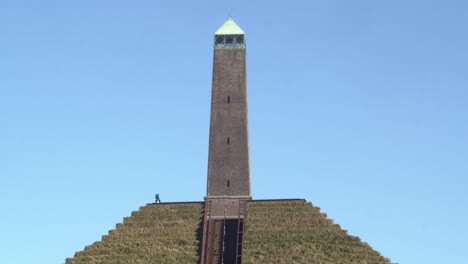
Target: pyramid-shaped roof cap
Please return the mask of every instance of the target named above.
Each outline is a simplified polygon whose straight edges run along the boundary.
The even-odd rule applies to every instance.
[[[215,35],[243,35],[245,34],[243,30],[230,18],[215,32]]]

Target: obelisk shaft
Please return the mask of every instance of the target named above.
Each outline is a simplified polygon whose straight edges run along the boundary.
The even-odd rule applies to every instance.
[[[232,34],[224,28],[228,20],[220,29],[221,33],[215,36],[212,93],[209,150],[207,193],[206,199],[219,199],[225,201],[222,203],[235,205],[238,201],[229,200],[251,199],[248,132],[247,101],[246,68],[246,56],[245,41],[243,33]],[[216,201],[217,205],[222,201]]]

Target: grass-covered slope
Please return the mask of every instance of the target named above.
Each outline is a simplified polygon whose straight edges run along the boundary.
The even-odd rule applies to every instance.
[[[273,263],[278,264],[310,263],[323,264],[384,264],[391,262],[387,259],[381,256],[379,252],[375,251],[367,244],[363,242],[357,237],[350,236],[324,214],[320,212],[320,208],[313,206],[303,200],[293,200],[291,201],[252,201],[247,203],[247,218],[245,226],[245,233],[243,251],[243,264]]]
[[[243,264],[296,264],[300,263],[319,264],[389,264],[390,262],[357,237],[350,236],[324,214],[320,213],[320,209],[303,200],[275,201],[254,201],[247,202],[243,252]],[[145,206],[134,212],[113,230],[100,241],[86,247],[84,251],[77,252],[74,257],[66,260],[66,264],[147,264],[162,263],[199,264],[202,232],[203,212],[203,203],[165,203]]]
[[[124,264],[175,263],[186,264],[199,262],[199,252],[201,237],[201,226],[203,214],[203,203],[176,203],[172,204],[161,204],[149,205],[142,207],[137,211],[133,212],[131,216],[124,218],[123,224],[117,224],[116,229],[109,232],[109,235],[103,236],[102,240],[86,247],[84,251],[77,252],[74,257],[66,260],[66,264]]]

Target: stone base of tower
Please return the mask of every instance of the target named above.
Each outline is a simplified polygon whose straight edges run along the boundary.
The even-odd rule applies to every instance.
[[[246,196],[206,196],[205,200],[209,206],[209,214],[208,219],[234,219],[243,218],[243,209],[244,209],[242,205],[246,203],[244,202],[252,199],[252,197]]]

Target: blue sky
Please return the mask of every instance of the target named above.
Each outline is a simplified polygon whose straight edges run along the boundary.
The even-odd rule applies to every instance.
[[[255,199],[304,198],[320,208],[352,235],[358,236],[395,263],[466,263],[468,208],[468,91],[468,3],[464,1],[293,1],[51,1],[2,0],[0,4],[0,219],[0,258],[2,263],[61,263],[76,252],[98,240],[133,211],[154,200],[154,194],[159,193],[163,201],[202,201],[206,189],[213,33],[231,15],[246,33],[248,57],[249,120],[252,190]]]

